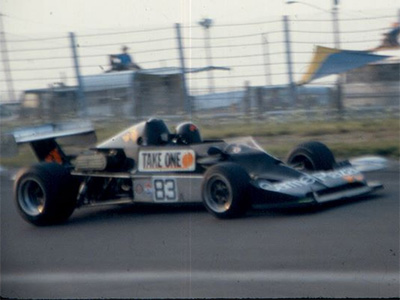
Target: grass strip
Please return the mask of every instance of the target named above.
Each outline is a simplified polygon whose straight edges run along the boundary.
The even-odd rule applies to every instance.
[[[301,122],[297,121],[281,123],[275,122],[267,122],[231,121],[221,124],[216,120],[204,122],[197,120],[193,121],[200,127],[203,138],[215,139],[244,136],[253,136],[266,151],[277,157],[284,159],[289,151],[299,143],[311,140],[318,140],[328,145],[337,157],[351,157],[365,155],[378,155],[398,160],[400,156],[399,146],[400,140],[399,120],[395,118],[387,118],[385,119],[374,119],[346,120],[338,122],[330,121],[326,122],[320,121]],[[0,158],[0,165],[6,167],[19,167],[29,165],[37,161],[28,145],[22,145],[17,156],[6,158]],[[133,123],[125,120],[123,121],[94,123],[99,141],[109,138]],[[170,127],[172,133],[174,128]]]

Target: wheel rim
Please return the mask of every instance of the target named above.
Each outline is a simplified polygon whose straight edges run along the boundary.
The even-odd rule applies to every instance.
[[[223,177],[218,175],[214,175],[216,176],[211,177],[208,182],[206,186],[205,200],[209,208],[218,213],[222,213],[227,211],[230,207],[232,203],[232,190],[230,185],[228,181]]]
[[[310,171],[315,170],[314,164],[313,163],[308,157],[304,156],[297,156],[292,160],[291,164],[296,170],[303,171],[309,170]]]
[[[43,213],[45,206],[46,199],[46,195],[44,190],[42,186],[38,181],[31,179],[27,179],[21,183],[18,193],[18,199],[19,205],[24,212],[28,215],[33,216],[37,216]]]

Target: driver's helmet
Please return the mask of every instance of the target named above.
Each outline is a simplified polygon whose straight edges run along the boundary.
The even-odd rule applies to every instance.
[[[176,133],[179,141],[183,143],[184,144],[191,144],[200,143],[203,141],[202,140],[198,127],[192,123],[188,122],[187,122],[179,124],[176,128]]]

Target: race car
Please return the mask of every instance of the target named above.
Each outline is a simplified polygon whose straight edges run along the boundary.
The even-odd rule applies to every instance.
[[[382,187],[380,183],[367,182],[363,174],[348,161],[336,162],[333,154],[326,145],[315,141],[302,143],[290,152],[286,163],[267,153],[250,137],[215,140],[204,140],[195,124],[188,122],[180,123],[172,134],[162,119],[150,119],[132,126],[109,139],[78,154],[68,155],[62,145],[63,139],[93,142],[94,129],[89,125],[48,125],[14,132],[12,136],[17,144],[29,143],[40,163],[20,171],[16,177],[14,187],[14,196],[17,209],[25,220],[35,225],[50,225],[66,221],[76,208],[107,204],[138,203],[177,204],[181,203],[200,202],[215,217],[224,219],[243,216],[250,207],[279,207],[312,205],[364,195]]]

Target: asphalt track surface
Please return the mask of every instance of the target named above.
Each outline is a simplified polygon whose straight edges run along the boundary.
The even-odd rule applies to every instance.
[[[368,174],[368,178],[385,183],[385,189],[371,196],[352,201],[341,202],[310,210],[262,210],[252,211],[244,218],[232,220],[217,220],[206,212],[200,204],[181,207],[143,206],[88,208],[75,211],[68,223],[58,226],[38,228],[28,224],[19,217],[12,201],[12,182],[3,174],[1,181],[1,296],[15,298],[227,298],[326,297],[399,297],[399,164],[393,161],[388,169]]]

